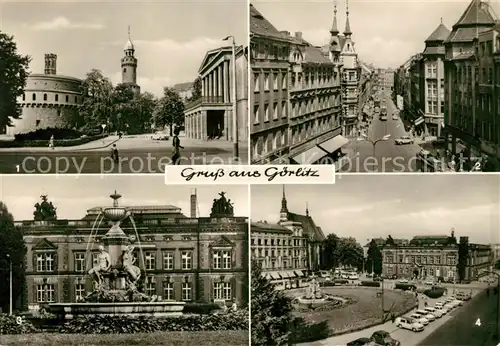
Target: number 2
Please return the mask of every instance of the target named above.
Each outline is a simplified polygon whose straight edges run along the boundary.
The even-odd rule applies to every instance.
[[[478,318],[475,323],[476,326],[481,326],[481,323],[480,318]]]

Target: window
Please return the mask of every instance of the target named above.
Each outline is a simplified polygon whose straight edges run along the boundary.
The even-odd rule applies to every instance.
[[[260,79],[259,80],[259,75],[260,74],[256,73],[254,75],[254,92],[258,92],[260,89],[259,83]]]
[[[85,291],[84,284],[76,284],[75,287],[75,294],[76,302],[82,301],[84,299],[85,295]]]
[[[282,131],[281,142],[281,146],[284,146],[285,145],[286,137],[285,138],[286,134],[285,130]]]
[[[170,251],[168,251],[163,253],[163,269],[166,270],[173,270],[174,268],[174,252]]]
[[[214,299],[221,300],[230,300],[232,299],[231,284],[228,282],[215,282],[213,286],[213,295]]]
[[[24,102],[26,98],[26,94],[23,94],[22,99]]]
[[[55,254],[53,253],[40,253],[36,254],[36,271],[38,272],[53,271],[55,270]]]
[[[278,137],[281,135],[278,133],[276,133],[273,138],[272,145],[272,151],[274,151],[277,149],[277,145]]]
[[[184,282],[182,285],[182,300],[185,301],[191,301],[192,299],[192,284],[189,282]]]
[[[156,295],[156,283],[152,277],[148,277],[146,280],[146,294],[151,297],[151,296]]]
[[[37,298],[37,302],[45,302],[45,292],[44,285],[38,285],[36,286]]]
[[[254,124],[258,124],[259,122],[259,105],[254,105]]]
[[[76,95],[74,98],[74,102],[77,103],[78,101],[78,99]]]
[[[278,90],[278,74],[273,74],[273,88],[274,90]]]
[[[153,252],[146,252],[145,254],[146,270],[152,270],[156,269],[155,257],[155,253]]]
[[[231,267],[231,252],[227,250],[217,250],[219,251],[214,251],[213,256],[213,268],[216,269],[230,269]]]
[[[56,94],[55,97],[55,101],[58,102],[59,97],[58,96],[60,95]]]
[[[275,103],[273,105],[273,118],[274,120],[278,119],[278,105],[279,104]]]
[[[78,272],[84,272],[85,270],[85,254],[83,253],[75,253],[75,271]]]
[[[270,88],[270,86],[269,73],[265,73],[264,76],[264,90],[268,91]]]
[[[43,100],[46,101],[47,101],[47,94],[45,94],[47,93],[43,94]]]
[[[231,269],[231,252],[229,251],[223,251],[222,257],[222,261],[223,269]]]
[[[282,89],[285,89],[283,90],[287,89],[287,76],[285,72],[282,76]]]
[[[269,108],[269,104],[266,104],[264,107],[265,117],[264,121],[267,121],[265,122],[269,121],[269,112],[270,112]]]
[[[126,68],[123,68],[123,71],[124,73],[128,71],[127,70]]]
[[[36,101],[36,95],[34,92],[32,95],[32,100],[35,101]]]
[[[65,101],[68,102],[69,102],[69,97],[67,94],[65,97]]]
[[[47,284],[46,287],[46,301],[49,302],[54,302],[55,300],[55,288],[54,284]]]
[[[174,286],[172,282],[164,282],[164,295],[163,299],[168,300],[174,300]]]
[[[281,110],[282,112],[282,118],[286,118],[287,117],[286,108],[286,102],[284,102],[283,101]]]
[[[190,251],[184,251],[181,253],[182,265],[182,270],[188,270],[192,269],[192,252]]]

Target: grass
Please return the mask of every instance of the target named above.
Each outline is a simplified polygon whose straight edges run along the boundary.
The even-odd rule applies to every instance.
[[[377,322],[382,323],[382,299],[376,295],[381,290],[376,288],[357,288],[347,287],[343,288],[337,287],[325,287],[322,292],[334,295],[353,298],[356,302],[355,303],[324,311],[295,312],[295,316],[304,318],[307,322],[314,323],[319,323],[326,320],[333,335],[361,329],[368,326],[376,324]],[[386,318],[392,311],[396,316],[415,306],[416,300],[414,295],[398,291],[385,290],[384,295],[384,308],[387,312],[390,308],[390,312],[386,313]],[[296,296],[302,294],[299,290],[292,292]]]
[[[249,335],[248,331],[203,331],[201,332],[162,332],[148,333],[126,334],[68,334],[46,333],[14,335],[0,335],[0,342],[2,346],[7,345],[39,346],[50,345],[78,346],[111,345],[173,345],[177,346],[184,345],[201,345],[222,346],[224,345],[247,346],[249,342]]]

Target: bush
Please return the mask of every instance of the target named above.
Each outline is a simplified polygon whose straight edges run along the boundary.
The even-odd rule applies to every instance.
[[[189,303],[191,304],[186,304],[184,307],[183,313],[190,314],[196,314],[207,315],[221,308],[219,305],[211,303],[207,304],[208,303]]]
[[[71,129],[59,128],[43,128],[38,130],[26,133],[19,133],[14,136],[15,141],[24,141],[43,140],[48,141],[53,135],[55,140],[68,139],[75,139],[79,138],[84,134],[79,131]]]
[[[362,286],[373,287],[380,287],[380,282],[370,281],[361,281],[360,285]]]
[[[306,322],[304,318],[298,317],[294,319],[292,326],[292,334],[290,339],[293,344],[300,343],[311,342],[327,338],[332,333],[328,325],[327,321],[324,321],[316,323],[310,323]]]
[[[49,140],[15,140],[13,141],[0,141],[0,148],[19,148],[28,147],[26,148],[35,147],[49,147]],[[101,139],[107,137],[106,133],[101,135],[80,137],[80,138],[60,140],[54,140],[54,145],[57,147],[67,147],[80,145],[88,143],[92,141]]]
[[[416,289],[416,286],[412,284],[402,283],[396,283],[395,285],[395,289],[400,289],[405,291],[408,290],[412,290]]]
[[[0,335],[4,334],[21,334],[32,333],[36,331],[36,328],[32,324],[28,322],[18,323],[18,316],[10,316],[6,314],[0,314]]]
[[[424,293],[427,297],[435,299],[440,297],[444,295],[445,289],[441,287],[434,287],[430,289],[424,291]]]
[[[325,282],[321,282],[320,285],[320,286],[325,287],[330,287],[335,286],[335,282],[331,281],[323,281]]]
[[[249,326],[248,310],[241,310],[226,314],[181,316],[169,317],[158,317],[142,316],[138,317],[130,316],[103,316],[97,315],[79,316],[64,324],[59,331],[60,333],[75,334],[73,333],[90,334],[134,333],[148,333],[160,331],[178,332],[203,331],[247,330]]]

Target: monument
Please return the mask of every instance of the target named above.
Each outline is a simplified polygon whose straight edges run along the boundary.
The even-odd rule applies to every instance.
[[[119,207],[118,200],[122,197],[116,192],[110,196],[113,201],[113,206],[101,210],[92,229],[87,246],[86,259],[90,255],[89,246],[103,219],[113,222],[112,226],[102,238],[103,244],[98,246],[97,264],[87,272],[94,284],[94,290],[84,298],[84,302],[78,303],[55,303],[49,304],[49,308],[53,313],[66,319],[71,319],[74,315],[91,314],[120,315],[144,315],[165,316],[182,314],[185,303],[174,301],[161,301],[155,296],[149,296],[141,292],[138,288],[138,282],[141,278],[143,271],[136,264],[134,253],[135,248],[131,243],[131,237],[127,236],[119,224],[128,217],[133,225],[135,239],[140,243],[140,239],[131,213],[124,207]],[[103,217],[98,221],[102,213]]]

